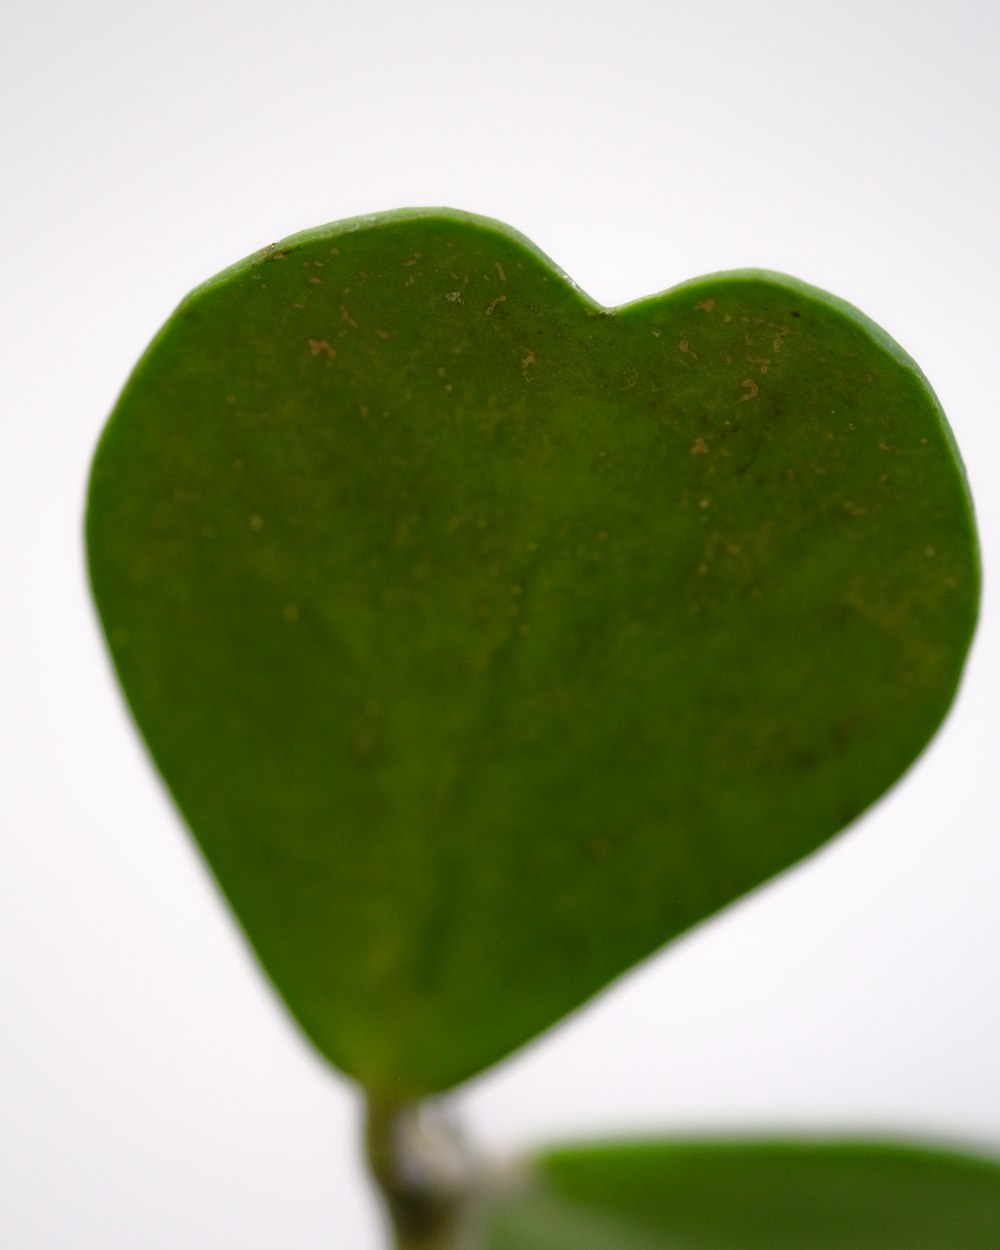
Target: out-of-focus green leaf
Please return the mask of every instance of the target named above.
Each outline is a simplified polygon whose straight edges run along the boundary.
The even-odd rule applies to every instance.
[[[995,1250],[1000,1244],[1000,1163],[906,1146],[866,1143],[702,1143],[659,1143],[568,1149],[541,1157],[531,1182],[493,1208],[481,1242],[485,1250]]]

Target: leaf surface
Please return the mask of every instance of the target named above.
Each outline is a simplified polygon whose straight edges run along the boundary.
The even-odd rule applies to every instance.
[[[1000,1165],[996,1161],[909,1146],[868,1142],[700,1142],[650,1143],[560,1150],[539,1158],[533,1183],[496,1204],[480,1242],[486,1250],[926,1250],[992,1250],[1000,1243]]]
[[[511,229],[445,210],[394,214],[321,228],[263,250],[192,293],[158,335],[129,380],[95,454],[87,522],[91,580],[119,678],[155,761],[269,976],[319,1050],[380,1096],[415,1095],[455,1085],[537,1034],[658,947],[820,846],[890,787],[924,746],[951,702],[974,624],[979,579],[969,495],[949,431],[928,384],[904,352],[853,308],[791,279],[755,271],[710,276],[613,311],[599,307]]]

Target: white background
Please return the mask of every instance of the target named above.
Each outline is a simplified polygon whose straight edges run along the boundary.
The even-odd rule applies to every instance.
[[[613,306],[708,271],[743,266],[776,268],[837,292],[885,326],[922,364],[948,411],[972,476],[990,580],[1000,543],[997,413],[1000,396],[1000,9],[987,1],[608,3],[284,0],[174,0],[170,3],[36,1],[10,8],[0,46],[0,356],[0,622],[0,1243],[14,1250],[377,1250],[381,1230],[357,1160],[355,1094],[308,1051],[272,1000],[147,763],[115,689],[87,597],[79,527],[89,455],[118,390],[148,340],[190,286],[268,242],[325,221],[407,205],[450,205],[503,219],[528,235],[596,299]],[[904,784],[832,847],[655,959],[554,1035],[473,1084],[462,1107],[478,1138],[495,1149],[591,1129],[866,1128],[928,1134],[1000,1151],[998,610],[989,579],[981,628],[961,696],[944,731]]]

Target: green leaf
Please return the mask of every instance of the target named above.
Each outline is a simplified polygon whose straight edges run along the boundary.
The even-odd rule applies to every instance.
[[[728,1142],[651,1143],[558,1150],[539,1159],[532,1182],[492,1207],[481,1243],[485,1250],[994,1250],[1000,1245],[1000,1165],[995,1161],[906,1146],[863,1142],[784,1142]]]
[[[711,276],[613,311],[596,306],[523,239],[504,226],[450,211],[408,212],[324,227],[263,250],[185,299],[134,370],[95,456],[87,524],[92,585],[119,676],[151,753],[270,977],[317,1048],[382,1098],[445,1089],[507,1054],[667,941],[821,845],[891,786],[927,742],[951,701],[975,621],[978,569],[968,491],[945,420],[922,374],[886,335],[845,304],[790,279],[755,271]]]

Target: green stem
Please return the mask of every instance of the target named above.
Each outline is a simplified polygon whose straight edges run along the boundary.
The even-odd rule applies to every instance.
[[[456,1131],[431,1106],[414,1102],[389,1102],[370,1097],[367,1104],[366,1149],[369,1166],[384,1200],[395,1236],[395,1250],[468,1250],[470,1208],[472,1203],[471,1166]]]

